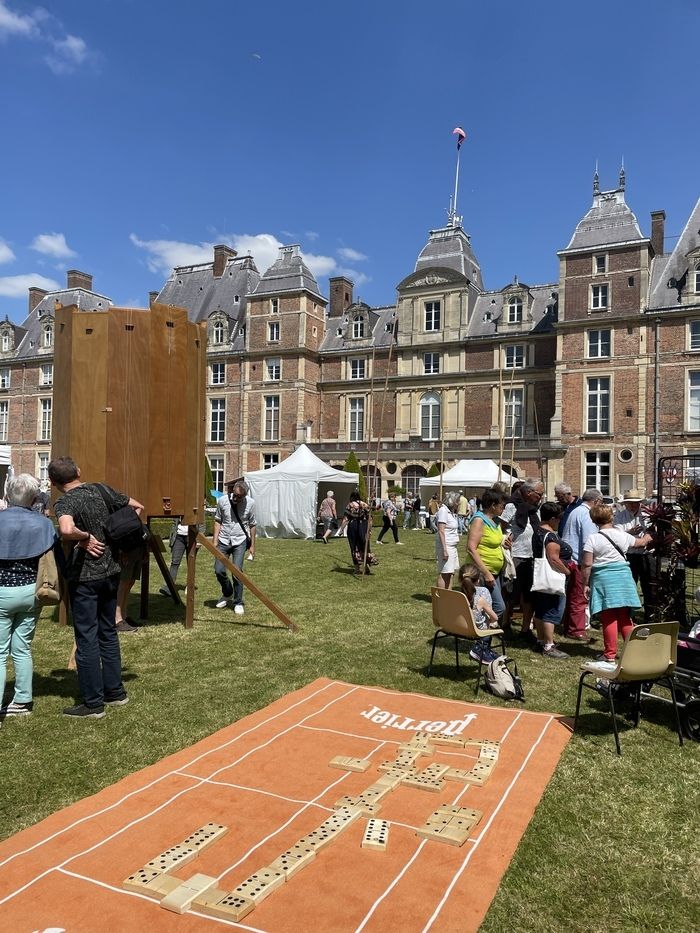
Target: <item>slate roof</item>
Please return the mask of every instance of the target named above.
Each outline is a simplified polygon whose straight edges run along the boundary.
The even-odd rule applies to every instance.
[[[289,292],[307,291],[318,297],[321,302],[325,304],[327,300],[321,293],[316,280],[302,259],[298,245],[280,247],[278,259],[266,271],[260,279],[255,290],[256,297],[263,295],[274,295]]]
[[[430,268],[439,267],[447,267],[459,272],[476,285],[479,290],[483,290],[483,285],[481,269],[472,249],[470,237],[460,226],[450,226],[430,231],[428,242],[421,251],[416,261],[415,271],[425,271]]]
[[[320,353],[331,353],[341,351],[358,351],[362,349],[383,348],[387,347],[391,344],[393,327],[397,316],[397,310],[395,305],[370,308],[367,304],[355,303],[344,311],[341,317],[328,318],[326,334],[320,348]],[[359,339],[351,337],[352,331],[351,323],[354,315],[359,312],[365,314],[369,324],[368,337]],[[343,331],[339,336],[338,330]]]
[[[40,355],[42,329],[46,315],[54,317],[56,302],[64,306],[76,305],[81,311],[94,311],[105,310],[113,305],[112,300],[106,296],[80,288],[62,289],[47,293],[22,323],[21,329],[24,333],[21,339],[17,329],[14,359],[24,359]],[[50,356],[53,352],[52,347],[46,351]]]
[[[530,286],[521,286],[531,297],[530,308],[523,293],[523,312],[524,320],[520,326],[513,325],[501,326],[501,317],[506,309],[503,302],[503,290],[482,293],[477,299],[469,323],[468,338],[498,336],[516,339],[532,333],[545,333],[551,331],[556,320],[556,297],[558,289],[558,283]]]
[[[669,288],[668,283],[670,279],[680,280],[689,269],[688,253],[700,247],[700,198],[690,215],[687,223],[672,252],[654,257],[652,264],[648,309],[651,310],[678,305],[678,293],[675,288]],[[686,290],[690,284],[689,280],[686,284]]]
[[[185,308],[192,322],[197,323],[207,320],[212,313],[221,309],[233,322],[243,319],[248,296],[255,290],[260,278],[255,262],[251,256],[229,258],[220,277],[215,278],[213,274],[213,262],[175,268],[158,295],[157,302]]]
[[[639,227],[637,219],[625,202],[624,189],[620,188],[613,191],[594,193],[593,205],[577,225],[569,243],[559,254],[579,250],[586,250],[646,240]]]

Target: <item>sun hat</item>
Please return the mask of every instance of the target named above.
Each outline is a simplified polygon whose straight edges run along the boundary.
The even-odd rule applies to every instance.
[[[639,502],[643,501],[646,497],[643,492],[638,489],[634,488],[625,492],[622,497],[622,502]]]

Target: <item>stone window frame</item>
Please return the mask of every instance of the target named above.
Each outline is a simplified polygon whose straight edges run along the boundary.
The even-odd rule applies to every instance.
[[[612,454],[610,450],[585,450],[581,452],[582,460],[582,474],[585,479],[584,487],[589,488],[598,488],[605,495],[609,495],[612,487]],[[603,479],[603,471],[607,466],[607,484]],[[589,473],[589,468],[594,471]]]
[[[522,343],[517,344],[504,345],[503,350],[503,368],[510,370],[527,368],[527,345]],[[509,364],[509,351],[514,351],[511,355],[514,359]],[[520,361],[518,362],[518,355],[515,351],[521,351],[520,356]]]
[[[43,387],[48,387],[53,386],[54,364],[51,363],[40,364],[39,377],[39,385]]]
[[[584,399],[584,434],[610,436],[613,430],[613,377],[610,372],[586,376]],[[595,399],[595,418],[591,418],[591,401]],[[607,421],[604,417],[604,399],[607,394]],[[600,387],[601,380],[607,380],[607,387]],[[594,388],[591,386],[594,381],[600,384]]]
[[[269,310],[270,314],[279,314],[279,297],[271,297],[269,300]]]
[[[507,318],[507,323],[511,325],[523,323],[524,317],[524,303],[520,294],[511,294],[506,298]]]
[[[225,314],[221,313],[216,313],[210,317],[209,336],[209,342],[211,346],[223,346],[226,342],[227,330]]]
[[[437,352],[432,351],[423,353],[423,375],[435,375],[440,373],[440,354]]]
[[[215,362],[210,364],[210,386],[220,386],[226,384],[226,364],[223,362]],[[220,376],[222,378],[216,378]]]
[[[367,359],[364,357],[359,357],[349,359],[349,378],[352,380],[357,380],[366,379],[368,370],[367,363]]]
[[[442,400],[439,392],[433,391],[424,393],[419,402],[419,413],[420,435],[422,441],[436,441],[440,440],[442,424]]]
[[[215,455],[207,455],[210,469],[212,476],[212,480],[213,488],[222,493],[224,489],[225,471],[225,454],[217,454]]]
[[[41,347],[44,349],[52,349],[54,345],[54,323],[53,319],[49,319],[42,324],[41,337]]]
[[[280,357],[271,357],[264,360],[264,382],[276,382],[281,381],[281,376],[282,362]]]
[[[40,442],[50,442],[52,438],[53,418],[53,399],[50,397],[41,397],[37,399],[38,405],[37,428],[37,440]]]
[[[280,437],[281,397],[279,394],[264,396],[263,417],[263,440],[279,442]]]
[[[280,454],[277,452],[267,452],[263,454],[263,469],[265,470],[270,469],[275,466],[279,465],[280,459]]]
[[[5,399],[0,401],[0,443],[7,443],[9,436],[9,399]]]
[[[686,389],[685,394],[686,412],[686,416],[685,420],[688,432],[700,432],[700,370],[692,369],[688,369],[686,377]]]
[[[612,357],[613,353],[613,332],[611,328],[592,328],[585,331],[585,359],[608,359]],[[599,353],[594,354],[591,352],[592,344],[591,338],[594,333],[600,335],[607,334],[608,349],[608,353]],[[601,336],[598,339],[598,346],[602,343]]]
[[[347,403],[348,407],[348,442],[362,442],[365,438],[365,426],[366,404],[365,396],[348,397]]]
[[[504,438],[521,438],[525,437],[527,402],[526,385],[510,386],[503,390],[503,426]],[[516,419],[514,403],[519,395],[520,399],[518,403],[519,413]]]
[[[11,388],[11,375],[12,371],[10,367],[2,367],[0,370],[0,389],[5,390]]]
[[[591,283],[589,294],[589,310],[592,312],[609,312],[611,308],[611,292],[610,281]]]
[[[608,264],[609,260],[608,253],[594,253],[592,257],[592,271],[593,275],[608,275]],[[602,261],[602,268],[598,268]]]
[[[360,314],[355,314],[352,319],[352,339],[363,339],[365,336],[365,318]]]
[[[226,397],[217,396],[209,399],[209,443],[223,443],[226,439]]]
[[[696,294],[700,294],[700,259],[694,263],[693,277],[694,281],[693,280],[694,291]]]
[[[442,327],[442,299],[433,299],[424,302],[424,314],[423,318],[424,332],[429,333],[435,333],[441,331]]]
[[[0,352],[5,353],[11,353],[14,349],[14,331],[11,325],[7,324],[0,327]]]
[[[279,343],[280,339],[280,321],[273,321],[268,323],[267,343]]]

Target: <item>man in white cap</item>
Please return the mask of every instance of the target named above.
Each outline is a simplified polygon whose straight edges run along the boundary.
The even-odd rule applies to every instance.
[[[642,537],[647,531],[647,522],[642,510],[642,506],[645,501],[645,494],[640,489],[629,489],[622,497],[622,504],[623,508],[615,512],[613,520],[614,527],[627,532],[637,538]],[[640,548],[641,553],[636,553],[631,548],[628,553],[627,558],[635,582],[641,586],[644,606],[644,615],[647,622],[652,619],[654,603],[652,588],[653,569],[651,556]]]

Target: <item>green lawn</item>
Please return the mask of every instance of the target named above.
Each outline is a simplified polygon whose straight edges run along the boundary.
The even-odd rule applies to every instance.
[[[404,532],[405,547],[377,547],[380,564],[368,579],[352,575],[347,542],[259,541],[257,561],[245,565],[256,581],[302,629],[292,636],[250,595],[244,618],[213,608],[218,592],[209,555],[200,551],[195,629],[186,632],[180,623],[184,612],[163,597],[151,596],[151,623],[135,635],[122,636],[125,678],[132,702],[127,708],[110,710],[105,720],[75,722],[59,715],[76,694],[76,677],[65,669],[73,637],[45,611],[35,639],[35,712],[24,721],[7,721],[0,731],[0,832],[4,837],[203,737],[320,676],[458,699],[473,700],[473,665],[469,662],[458,680],[451,648],[439,649],[433,678],[425,676],[432,628],[428,593],[435,576],[432,535],[422,532]],[[689,931],[700,929],[700,746],[689,742],[680,750],[667,707],[653,704],[638,730],[623,729],[623,757],[616,757],[604,701],[591,696],[584,721],[585,734],[572,739],[509,869],[482,930]],[[512,649],[525,683],[528,709],[573,714],[579,658],[591,656],[592,650],[570,643],[571,660],[554,663],[523,649]],[[152,590],[161,585],[153,564]],[[138,616],[138,598],[135,594],[130,614]],[[481,703],[502,702],[480,694]]]

